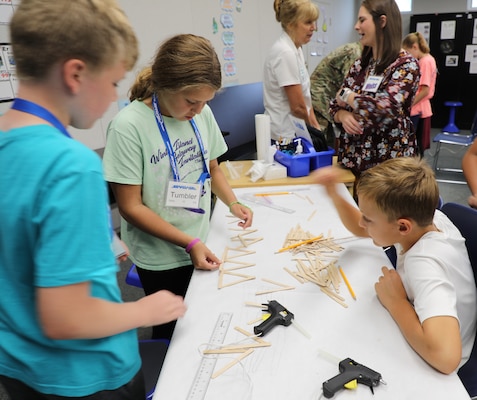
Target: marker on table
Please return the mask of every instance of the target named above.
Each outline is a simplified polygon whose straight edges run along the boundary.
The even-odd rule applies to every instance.
[[[342,268],[340,267],[339,266],[339,271],[341,275],[342,276],[345,283],[348,288],[349,291],[354,300],[356,300],[356,296],[353,289],[352,288]]]

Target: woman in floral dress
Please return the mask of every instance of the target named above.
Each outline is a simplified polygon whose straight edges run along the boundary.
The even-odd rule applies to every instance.
[[[330,103],[330,112],[339,129],[338,146],[338,159],[341,165],[350,169],[358,179],[361,172],[387,159],[404,156],[414,156],[416,152],[416,141],[410,118],[410,109],[418,87],[420,74],[417,60],[401,48],[402,27],[400,11],[394,0],[364,0],[361,5],[355,29],[360,36],[360,41],[363,46],[363,56],[355,61],[336,96]]]

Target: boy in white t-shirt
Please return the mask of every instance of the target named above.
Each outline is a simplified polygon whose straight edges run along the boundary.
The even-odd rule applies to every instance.
[[[372,238],[375,244],[382,247],[395,245],[398,253],[396,270],[382,267],[383,274],[375,285],[377,295],[381,303],[389,312],[412,348],[429,364],[442,373],[449,374],[465,363],[471,354],[476,328],[476,289],[472,270],[463,238],[458,230],[444,214],[436,209],[439,199],[438,187],[432,170],[424,160],[412,157],[402,157],[388,160],[364,172],[357,183],[359,209],[338,194],[336,189],[339,173],[339,167],[322,168],[313,173],[315,182],[325,185],[344,225],[355,235]]]

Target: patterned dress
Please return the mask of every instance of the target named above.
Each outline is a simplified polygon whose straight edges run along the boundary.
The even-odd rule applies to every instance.
[[[344,87],[350,88],[356,95],[354,100],[355,112],[351,107],[347,106],[346,110],[354,112],[363,129],[363,133],[359,135],[352,135],[345,132],[341,124],[337,124],[341,130],[338,142],[338,161],[345,167],[350,169],[358,178],[361,172],[387,159],[404,156],[414,156],[416,152],[416,139],[411,125],[410,114],[411,105],[419,84],[420,72],[417,60],[408,53],[401,51],[397,59],[385,69],[382,75],[382,79],[376,92],[363,92],[363,87],[368,77],[374,75],[375,63],[371,62],[366,69],[361,67],[361,57],[355,61],[344,81]],[[330,113],[333,117],[341,108],[335,99],[331,102]]]

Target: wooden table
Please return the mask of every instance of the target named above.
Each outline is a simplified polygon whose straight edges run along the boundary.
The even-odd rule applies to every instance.
[[[236,179],[232,179],[227,168],[227,162],[221,162],[219,165],[232,188],[237,188],[261,186],[270,186],[293,185],[311,184],[313,182],[310,176],[296,177],[288,177],[279,179],[267,180],[261,179],[255,182],[250,181],[250,176],[245,175],[252,166],[254,160],[241,160],[239,161],[229,161],[233,165],[240,174],[240,178]],[[343,178],[342,182],[350,186],[355,180],[355,178],[351,171],[343,169]],[[337,158],[335,155],[333,158],[333,163],[336,164]]]

